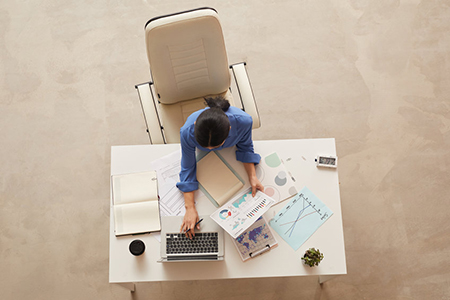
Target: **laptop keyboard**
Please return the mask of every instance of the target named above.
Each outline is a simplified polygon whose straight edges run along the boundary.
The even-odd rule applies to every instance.
[[[200,233],[196,233],[192,240],[186,237],[184,233],[166,233],[166,254],[193,254],[214,253],[218,252],[218,232],[202,232]]]

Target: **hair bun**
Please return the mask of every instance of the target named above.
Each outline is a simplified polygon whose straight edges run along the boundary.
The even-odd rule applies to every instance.
[[[210,108],[218,108],[225,112],[227,111],[230,106],[230,104],[228,100],[221,96],[217,96],[219,97],[211,97],[205,98],[205,100],[207,104]]]

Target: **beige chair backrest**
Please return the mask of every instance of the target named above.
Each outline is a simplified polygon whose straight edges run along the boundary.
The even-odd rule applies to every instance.
[[[208,8],[204,8],[152,19],[146,24],[145,33],[147,48],[147,54],[155,90],[158,96],[158,100],[163,104],[172,104],[188,100],[225,93],[229,89],[231,81],[225,45],[221,25],[215,10]]]

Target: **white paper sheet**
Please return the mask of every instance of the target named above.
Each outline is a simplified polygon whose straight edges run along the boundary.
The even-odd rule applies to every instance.
[[[289,172],[281,159],[276,152],[271,153],[271,154],[263,156],[260,163],[256,167],[256,174],[261,183],[264,187],[264,193],[272,198],[278,203],[287,199],[298,193],[295,184],[295,180]]]
[[[152,162],[151,164],[152,168],[156,171],[158,180],[158,192],[160,199],[160,212],[161,216],[177,216],[184,215],[185,213],[184,197],[182,192],[176,187],[176,184],[179,180],[179,174],[181,170],[181,150],[177,150]],[[160,234],[152,234],[160,243],[161,240]],[[199,197],[203,196],[203,193],[199,192],[194,196]]]

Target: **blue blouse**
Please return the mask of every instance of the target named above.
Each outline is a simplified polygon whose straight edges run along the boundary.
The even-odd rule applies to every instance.
[[[252,117],[237,107],[230,106],[225,113],[229,119],[231,127],[228,136],[223,145],[212,150],[200,146],[195,139],[194,130],[194,123],[200,114],[210,107],[195,112],[188,117],[186,122],[180,130],[180,138],[182,154],[181,164],[180,181],[176,186],[183,192],[190,192],[198,189],[198,182],[196,176],[196,161],[195,148],[208,152],[230,147],[236,145],[236,159],[244,163],[259,163],[261,158],[259,154],[254,153],[252,138]]]

